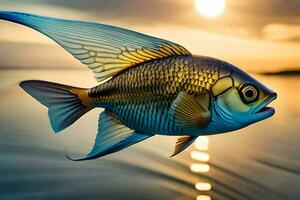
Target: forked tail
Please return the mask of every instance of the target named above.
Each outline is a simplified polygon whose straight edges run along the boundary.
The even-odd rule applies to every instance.
[[[66,128],[72,124],[83,115],[87,112],[93,108],[91,100],[87,95],[88,89],[78,88],[70,86],[49,82],[46,81],[32,80],[20,82],[20,87],[37,100],[44,105],[48,107],[48,113],[52,128],[56,133]]]

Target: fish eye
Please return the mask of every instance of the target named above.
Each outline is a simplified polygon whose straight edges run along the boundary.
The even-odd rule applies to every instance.
[[[259,94],[259,91],[256,86],[255,86],[251,84],[247,83],[247,84],[242,85],[240,88],[239,92],[242,99],[246,104],[255,102],[258,98]]]

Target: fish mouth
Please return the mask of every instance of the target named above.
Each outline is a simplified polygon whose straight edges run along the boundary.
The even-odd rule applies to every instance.
[[[275,112],[275,109],[272,107],[266,106],[269,104],[274,100],[277,98],[277,94],[276,93],[272,93],[272,94],[265,98],[261,104],[254,109],[252,113],[255,115],[264,116],[265,116],[265,118],[272,116]]]

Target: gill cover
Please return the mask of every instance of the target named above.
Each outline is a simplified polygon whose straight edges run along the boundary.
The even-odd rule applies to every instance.
[[[24,13],[0,11],[0,19],[6,20],[25,25],[34,29],[46,35],[55,41],[81,62],[86,65],[92,70],[97,81],[100,82],[113,76],[123,70],[143,62],[155,59],[163,58],[175,55],[186,55],[191,54],[183,47],[175,43],[118,27],[96,23],[68,20],[46,17]]]
[[[211,89],[214,99],[214,107],[215,113],[214,117],[215,124],[220,124],[224,127],[226,131],[235,130],[244,127],[248,125],[262,120],[272,116],[275,112],[273,108],[265,107],[276,98],[276,93],[271,90],[261,83],[243,71],[236,67],[230,64],[226,64],[226,73],[222,72],[225,74],[229,74],[218,79],[214,84]]]

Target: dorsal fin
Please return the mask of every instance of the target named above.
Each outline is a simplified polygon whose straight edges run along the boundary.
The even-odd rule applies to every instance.
[[[146,61],[177,55],[186,55],[190,54],[185,48],[175,43],[165,40],[153,37],[136,32],[117,27],[96,23],[60,19],[40,16],[22,13],[1,11],[0,14],[0,19],[3,19],[14,22],[19,23],[32,28],[46,35],[54,40],[81,62],[93,70],[95,77],[98,82],[105,80],[125,69]]]

